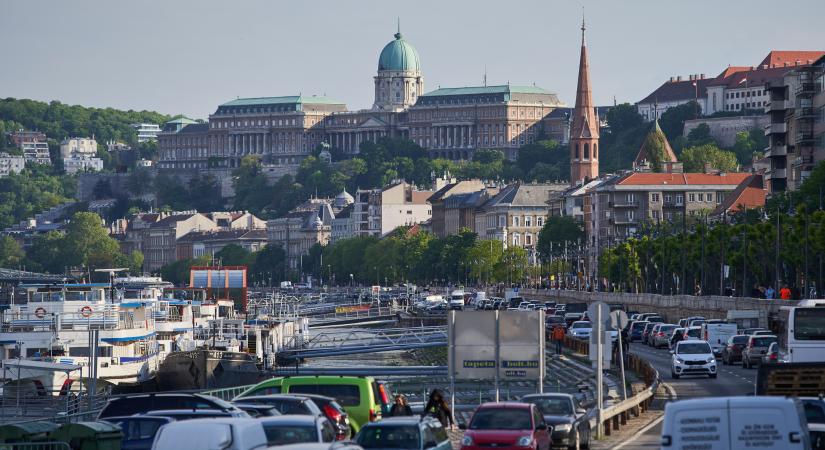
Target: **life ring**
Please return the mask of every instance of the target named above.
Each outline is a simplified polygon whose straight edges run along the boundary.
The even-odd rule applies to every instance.
[[[36,317],[41,318],[45,317],[46,311],[43,307],[38,307],[35,311],[34,313]]]
[[[81,308],[80,312],[83,317],[87,318],[91,316],[93,311],[91,307],[89,306],[85,306]]]

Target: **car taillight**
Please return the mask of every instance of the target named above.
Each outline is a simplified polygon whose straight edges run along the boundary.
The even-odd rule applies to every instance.
[[[769,359],[773,361],[776,361],[777,359],[777,354],[775,353],[773,353],[771,354]]]
[[[378,418],[378,416],[375,410],[374,409],[370,409],[369,412],[369,421],[372,422],[376,421]]]
[[[382,383],[378,385],[379,392],[381,399],[382,404],[387,406],[390,402],[388,394],[386,391],[385,387]]]
[[[328,404],[323,406],[323,411],[325,416],[334,423],[340,422],[342,418],[342,414],[332,406]]]
[[[664,332],[659,332],[658,335],[659,337],[663,337],[665,336]]]

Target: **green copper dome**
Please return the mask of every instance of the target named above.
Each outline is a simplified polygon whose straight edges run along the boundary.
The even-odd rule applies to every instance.
[[[413,46],[404,40],[400,32],[394,35],[395,39],[386,45],[381,52],[378,66],[378,70],[397,71],[420,71],[419,55]]]

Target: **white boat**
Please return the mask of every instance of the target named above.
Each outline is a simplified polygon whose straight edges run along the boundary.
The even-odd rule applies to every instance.
[[[155,303],[150,301],[109,302],[111,285],[107,283],[87,283],[83,284],[40,284],[19,286],[26,292],[27,302],[23,304],[12,304],[8,310],[0,312],[0,358],[3,362],[2,381],[13,381],[23,376],[21,371],[13,368],[15,361],[38,361],[71,366],[79,366],[79,370],[62,372],[52,368],[38,372],[36,365],[31,365],[24,380],[31,380],[38,388],[50,393],[68,392],[76,381],[86,379],[92,373],[90,353],[92,331],[97,331],[97,378],[113,384],[145,381],[152,377],[159,364],[154,315]]]

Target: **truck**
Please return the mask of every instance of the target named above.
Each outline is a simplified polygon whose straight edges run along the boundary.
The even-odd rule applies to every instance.
[[[710,345],[713,351],[714,356],[720,357],[726,345],[729,338],[737,334],[738,329],[736,323],[704,323],[702,326],[701,335],[703,340],[707,341]]]
[[[767,311],[763,310],[730,310],[727,312],[726,321],[729,323],[735,323],[738,329],[755,328],[768,328],[768,318]]]

